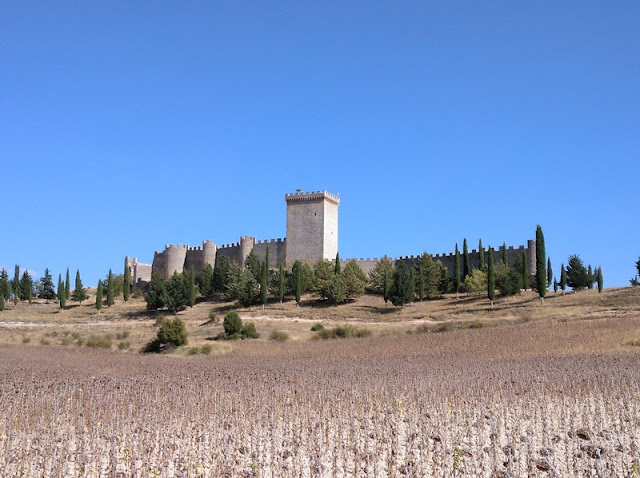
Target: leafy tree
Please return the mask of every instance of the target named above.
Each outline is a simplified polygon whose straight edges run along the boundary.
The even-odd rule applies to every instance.
[[[550,258],[548,258],[547,261],[547,269],[546,267],[547,273],[547,287],[550,287],[552,283],[553,279],[553,272],[552,270]]]
[[[213,273],[213,291],[223,294],[227,294],[232,283],[233,273],[233,268],[229,258],[223,255],[217,255],[215,266]]]
[[[99,280],[98,283],[96,297],[95,306],[99,314],[103,304],[103,284],[101,280]]]
[[[505,266],[509,267],[508,250],[507,252],[506,242],[503,242],[502,251],[502,262]]]
[[[62,281],[62,277],[60,273],[59,275],[58,284],[57,295],[59,302],[59,304],[60,308],[64,310],[66,303],[66,297],[64,287],[64,282]]]
[[[269,265],[268,267],[269,259],[269,252],[267,247],[265,261],[263,262],[262,267],[260,287],[260,301],[264,311],[264,308],[267,302],[268,295],[269,273]]]
[[[414,267],[415,285],[417,296],[421,302],[426,298],[433,298],[439,295],[437,287],[439,278],[437,269],[430,254],[425,251],[418,259]]]
[[[334,272],[336,276],[337,275],[340,274],[341,270],[340,260],[339,255],[339,254],[337,251],[335,261],[335,268]]]
[[[562,265],[561,263],[560,285],[561,290],[562,289],[564,295],[566,289],[567,283],[567,278],[566,271],[563,263]]]
[[[291,288],[294,292],[298,306],[302,295],[314,284],[314,276],[313,269],[307,264],[296,260],[292,267],[291,274],[292,281]]]
[[[314,290],[317,291],[321,298],[327,298],[327,289],[336,276],[335,267],[330,261],[325,259],[317,261],[314,265]]]
[[[20,287],[19,285],[20,295],[20,300],[27,300],[30,305],[32,303],[33,295],[33,280],[30,274],[25,270],[20,281]]]
[[[153,341],[148,344],[145,350],[147,352],[161,352],[171,347],[179,347],[188,344],[188,333],[185,324],[180,318],[177,317],[172,320],[164,320],[161,324],[156,337]]]
[[[392,285],[390,295],[390,299],[394,305],[403,308],[405,304],[411,303],[413,301],[415,294],[415,290],[412,292],[412,280],[410,270],[403,261],[397,261],[395,266]]]
[[[451,279],[450,274],[448,268],[443,265],[442,262],[438,260],[435,264],[436,268],[436,274],[438,278],[437,288],[439,295],[445,294],[451,291]]]
[[[44,299],[48,304],[48,301],[54,299],[56,296],[56,294],[54,286],[53,281],[48,268],[46,268],[44,276],[40,279],[41,287],[40,297]]]
[[[495,298],[495,282],[494,259],[494,250],[490,246],[488,254],[487,281],[487,285],[488,297],[491,303],[492,308]]]
[[[591,265],[588,265],[587,276],[587,288],[589,289],[593,289],[594,275]]]
[[[165,285],[165,282],[161,274],[154,272],[152,275],[145,294],[145,298],[148,310],[157,310],[163,308],[167,301],[167,297]]]
[[[589,279],[587,271],[578,255],[571,255],[568,260],[568,264],[566,269],[567,283],[574,291],[584,289],[588,284]]]
[[[599,266],[597,269],[597,285],[600,296],[601,301],[602,300],[603,280],[603,276],[601,267]]]
[[[12,289],[11,284],[8,278],[8,273],[4,268],[0,273],[0,294],[6,301],[11,297]]]
[[[213,267],[208,262],[203,268],[202,272],[199,279],[199,289],[202,296],[207,300],[211,300],[214,294],[213,285],[213,280],[214,272]]]
[[[193,269],[191,269],[185,274],[183,274],[183,281],[184,281],[187,298],[187,305],[191,308],[193,308],[196,302],[196,292],[195,275]]]
[[[286,277],[284,263],[280,262],[278,270],[277,282],[278,296],[280,303],[282,303],[285,295],[286,289]]]
[[[544,302],[544,298],[546,294],[547,284],[546,259],[546,253],[544,236],[540,225],[538,225],[536,231],[536,288],[540,297],[542,302]]]
[[[114,281],[113,274],[111,269],[109,269],[109,271],[107,281],[107,306],[110,307],[114,304]]]
[[[469,254],[468,249],[467,242],[466,238],[464,238],[463,243],[463,278],[462,276],[463,281],[465,280],[467,276],[471,273],[471,267],[469,259]]]
[[[131,273],[131,269],[129,266],[125,265],[123,277],[123,299],[126,303],[129,300],[131,291],[131,284],[132,280]]]
[[[66,271],[65,288],[65,294],[66,300],[69,300],[71,297],[70,280],[69,269],[68,267]]]
[[[478,251],[479,263],[479,269],[483,270],[485,269],[484,250],[483,246],[482,241],[483,240],[479,239]]]
[[[465,279],[464,284],[465,289],[469,294],[476,295],[480,295],[484,293],[488,288],[487,283],[487,273],[478,269],[471,272]]]
[[[12,287],[14,294],[14,305],[16,302],[17,304],[16,299],[20,298],[21,295],[20,290],[20,270],[19,265],[15,265],[14,272],[14,278],[12,283]]]
[[[242,321],[239,315],[236,311],[230,310],[225,316],[223,323],[223,328],[227,337],[231,337],[237,334],[239,335],[242,329]]]
[[[79,268],[76,274],[75,283],[75,287],[71,295],[72,300],[77,302],[82,303],[82,301],[86,300],[88,296],[86,291],[83,286],[80,275]]]
[[[502,296],[509,296],[514,295],[520,292],[522,288],[522,275],[519,269],[515,266],[510,268],[502,262],[495,267],[495,284],[501,295]]]
[[[245,269],[251,272],[256,282],[260,282],[261,271],[261,267],[260,262],[254,250],[251,251],[245,260]]]
[[[383,298],[386,306],[390,297],[390,288],[391,284],[390,283],[392,272],[388,271],[389,270],[384,270],[383,273]]]
[[[345,284],[345,280],[343,278],[343,274],[334,274],[329,284],[325,290],[326,299],[333,303],[344,303],[348,298],[347,288]]]
[[[259,295],[259,284],[256,280],[252,272],[248,268],[241,272],[238,280],[233,290],[233,297],[243,306],[249,308],[258,301]]]
[[[343,272],[337,275],[342,277],[345,287],[347,298],[352,299],[364,295],[367,277],[354,259],[350,259],[346,264]]]
[[[186,284],[185,275],[175,272],[165,284],[166,296],[165,304],[170,311],[175,312],[184,308],[188,305],[189,298]]]
[[[455,251],[454,270],[453,277],[453,281],[454,289],[456,294],[456,298],[458,298],[461,285],[460,268],[460,256],[457,243],[456,242]]]
[[[369,272],[368,279],[368,286],[371,291],[376,294],[384,295],[384,287],[385,277],[390,284],[394,271],[394,265],[391,259],[386,255],[377,261],[373,269]]]
[[[0,294],[0,312],[4,311],[5,307],[5,299],[3,294]]]

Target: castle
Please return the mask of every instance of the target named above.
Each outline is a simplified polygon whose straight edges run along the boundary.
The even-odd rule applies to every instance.
[[[243,265],[248,255],[253,251],[260,261],[264,261],[269,249],[269,268],[276,268],[283,261],[290,265],[298,259],[312,265],[319,260],[334,260],[338,251],[338,207],[340,203],[340,196],[325,191],[307,192],[299,191],[285,195],[287,207],[286,239],[257,240],[252,236],[242,236],[239,242],[218,246],[210,240],[203,241],[202,245],[194,247],[185,245],[166,245],[162,252],[155,252],[152,264],[139,263],[136,258],[125,257],[125,266],[131,269],[133,288],[143,288],[150,280],[152,274],[158,273],[166,279],[185,270],[192,270],[198,275],[207,263],[215,267],[217,257],[225,256],[238,265]],[[535,274],[535,241],[529,240],[526,246],[510,247],[506,250],[511,265],[526,252],[529,272]],[[431,255],[434,261],[439,261],[453,273],[455,253]],[[355,260],[366,274],[374,268],[378,259],[367,259],[361,258]],[[479,253],[484,254],[486,263],[488,251],[473,250],[468,253],[471,265],[477,269],[479,263]],[[417,256],[406,256],[395,259],[412,263],[417,260]],[[496,261],[502,255],[502,246],[496,252]]]

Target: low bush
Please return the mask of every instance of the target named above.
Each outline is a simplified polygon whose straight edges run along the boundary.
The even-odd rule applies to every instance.
[[[311,331],[315,332],[319,331],[324,330],[325,327],[324,326],[322,323],[318,322],[311,327]]]
[[[130,334],[129,330],[124,330],[116,333],[116,337],[118,340],[122,340],[128,338]]]
[[[118,349],[121,350],[128,350],[130,347],[130,343],[128,342],[124,342],[124,341],[118,343]]]
[[[157,353],[171,350],[175,348],[188,344],[188,335],[185,324],[180,318],[177,317],[172,320],[163,320],[157,333],[157,337],[146,345],[143,351],[149,353]]]
[[[203,355],[209,355],[212,351],[212,346],[207,344],[200,347],[191,347],[186,354],[190,356],[202,354]]]
[[[241,334],[242,338],[256,339],[260,337],[260,335],[257,331],[254,324],[252,323],[248,323],[242,327]]]
[[[22,337],[22,343],[27,344],[31,342],[31,337],[27,335],[26,335]]]
[[[284,342],[288,340],[289,340],[289,335],[287,332],[278,330],[274,330],[270,335],[270,339],[274,341],[280,342]]]
[[[241,319],[236,311],[229,311],[226,315],[223,324],[223,326],[225,333],[223,338],[231,340],[244,339],[256,339],[260,337],[260,335],[257,331],[253,323],[249,323],[243,324]]]
[[[449,323],[441,323],[436,326],[433,330],[434,332],[439,333],[451,331],[453,330],[453,324]]]
[[[467,328],[474,329],[482,328],[484,327],[484,323],[480,320],[475,320],[473,321],[472,321],[467,324]]]
[[[338,326],[334,328],[328,329],[324,329],[319,331],[317,336],[322,339],[351,338],[362,338],[370,336],[372,333],[370,329],[364,328],[356,328],[351,325],[347,325],[343,326]]]
[[[113,346],[110,338],[106,336],[101,337],[93,335],[88,338],[86,342],[86,346],[94,348],[102,348],[109,349]]]
[[[43,345],[50,345],[51,343],[51,342],[48,338],[44,337],[43,336],[40,340],[40,344]]]

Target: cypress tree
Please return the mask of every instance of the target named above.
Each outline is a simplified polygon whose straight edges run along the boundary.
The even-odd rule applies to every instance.
[[[187,299],[187,303],[191,309],[193,308],[196,302],[196,294],[195,275],[192,267],[188,272],[184,274],[185,287],[186,291]]]
[[[66,271],[65,288],[65,295],[67,301],[71,298],[70,279],[69,269],[68,267]]]
[[[32,303],[33,295],[33,280],[27,270],[25,270],[20,281],[20,295],[22,300],[27,300],[30,305]]]
[[[546,256],[544,236],[540,225],[538,225],[536,231],[536,287],[541,300],[544,304],[544,298],[546,294],[547,285]]]
[[[383,271],[383,298],[386,306],[390,297],[390,280],[389,273],[388,269],[385,268]]]
[[[563,263],[562,265],[561,263],[560,285],[561,290],[562,289],[564,296],[567,283],[567,278],[566,271]]]
[[[15,265],[14,272],[14,277],[12,285],[13,290],[14,294],[14,305],[18,303],[17,302],[20,297],[20,270],[19,265]]]
[[[110,268],[109,270],[107,282],[107,306],[110,307],[114,304],[114,281],[112,271]],[[102,282],[101,280],[100,283]]]
[[[59,274],[58,287],[57,292],[57,296],[59,300],[59,305],[61,309],[64,309],[66,304],[66,297],[64,289],[64,283],[62,280],[61,274]]]
[[[8,272],[3,269],[0,272],[0,295],[2,295],[5,300],[9,299],[11,295],[11,285],[8,279]]]
[[[502,251],[502,260],[503,264],[507,267],[509,267],[509,262],[507,249],[506,244],[506,242],[503,242]]]
[[[553,272],[552,270],[550,258],[548,258],[547,261],[547,286],[550,287],[553,280]]]
[[[126,303],[130,297],[131,287],[131,283],[132,279],[131,274],[131,268],[125,263],[123,282],[123,298]]]
[[[334,271],[335,275],[339,275],[341,271],[339,253],[336,253],[335,266],[335,267]]]
[[[600,297],[601,301],[602,300],[603,280],[603,276],[601,267],[599,266],[597,269],[597,284]]]
[[[485,267],[484,250],[481,239],[479,239],[478,251],[479,257],[479,269],[483,271]]]
[[[99,280],[97,288],[95,307],[100,315],[100,313],[103,303],[103,287],[102,280]]]
[[[286,289],[285,288],[285,283],[286,279],[284,263],[282,261],[279,265],[278,276],[278,297],[281,304],[284,298]]]
[[[79,269],[78,268],[76,275],[75,283],[75,287],[71,295],[71,299],[82,304],[82,301],[87,299],[87,295],[86,291],[83,286],[80,275]]]
[[[265,260],[262,265],[261,277],[260,288],[260,299],[262,304],[263,310],[267,301],[269,269],[269,251],[267,247]]]
[[[587,276],[587,287],[588,289],[592,289],[593,288],[594,276],[593,271],[591,265],[588,265]]]
[[[459,296],[459,292],[461,283],[460,264],[460,256],[457,243],[456,242],[455,249],[454,272],[454,287],[456,294],[456,298],[460,297]]]
[[[527,256],[526,251],[523,251],[522,258],[523,266],[522,270],[523,278],[522,276],[523,282],[523,287],[525,291],[525,296],[529,285],[529,278],[527,260]]]
[[[557,294],[557,289],[558,291],[559,284],[555,277],[554,278],[553,280],[554,294]]]
[[[490,247],[488,253],[488,264],[487,279],[488,297],[491,302],[491,306],[493,307],[495,296],[495,281],[494,258],[494,251],[492,247]]]
[[[466,238],[464,238],[463,243],[463,273],[462,280],[466,279],[466,277],[470,274],[471,270],[469,259],[469,256],[467,242]]]
[[[5,307],[5,302],[4,295],[2,294],[0,294],[0,312],[4,311]]]
[[[296,304],[297,308],[300,304],[302,291],[302,268],[300,263],[297,260],[293,267],[294,280],[295,296]]]

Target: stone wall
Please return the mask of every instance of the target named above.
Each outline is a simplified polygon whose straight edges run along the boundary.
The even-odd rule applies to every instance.
[[[285,239],[279,239],[272,239],[269,241],[257,241],[254,246],[253,250],[261,262],[265,260],[267,247],[269,250],[269,267],[273,269],[277,268],[281,262],[286,261],[286,243]]]
[[[152,272],[152,264],[147,264],[139,263],[136,257],[130,258],[125,256],[125,268],[129,268],[131,273],[132,289],[134,292],[138,289],[145,289],[150,280]]]

